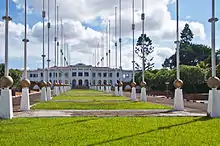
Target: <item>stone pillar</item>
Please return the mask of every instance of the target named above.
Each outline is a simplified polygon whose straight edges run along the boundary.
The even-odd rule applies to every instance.
[[[141,85],[141,92],[140,97],[140,101],[145,102],[147,102],[146,87],[146,82],[144,82],[142,81],[140,85]]]
[[[133,82],[131,84],[132,89],[131,94],[131,100],[136,101],[136,84],[137,83]]]
[[[217,90],[217,89],[220,85],[220,79],[217,77],[210,77],[208,80],[207,85],[208,83],[209,88],[213,89],[209,91],[208,105],[207,114],[209,116],[214,118],[219,117],[220,117],[220,91]]]
[[[184,106],[183,95],[181,87],[183,86],[183,81],[179,79],[178,79],[174,81],[174,85],[176,89],[175,89],[174,104],[174,110],[180,111],[184,111]]]
[[[21,81],[22,90],[22,94],[20,104],[20,111],[29,111],[30,109],[29,93],[30,81],[28,79],[25,79]]]
[[[41,93],[41,101],[47,101],[47,93],[46,88],[47,84],[44,80],[42,83],[41,81],[41,88],[42,86]]]
[[[13,79],[9,76],[3,76],[0,80],[0,118],[7,119],[12,119],[13,117],[13,110],[12,95],[11,90],[8,88],[11,87],[13,84]]]
[[[47,85],[47,99],[48,101],[52,99],[51,94],[51,82],[48,82]]]
[[[119,85],[119,96],[123,96],[123,84],[120,80]]]

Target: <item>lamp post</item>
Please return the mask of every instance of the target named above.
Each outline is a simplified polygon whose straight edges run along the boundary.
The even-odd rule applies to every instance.
[[[211,38],[212,56],[212,77],[209,78],[207,82],[208,85],[212,90],[209,91],[209,97],[208,104],[207,115],[213,117],[220,117],[220,107],[219,102],[220,104],[220,98],[219,100],[220,93],[217,89],[220,85],[220,81],[218,77],[216,77],[216,60],[215,43],[215,24],[218,20],[219,19],[215,17],[215,0],[212,0],[212,18],[211,18],[208,20],[211,24]]]
[[[168,90],[169,82],[165,82],[166,87],[167,97],[168,99]]]
[[[22,94],[20,106],[20,110],[22,111],[26,111],[30,110],[29,93],[30,82],[27,78],[27,44],[29,41],[27,38],[27,0],[25,0],[25,36],[23,40],[24,44],[24,71],[23,75],[24,73],[24,78],[21,82],[22,90]]]
[[[13,20],[12,19],[9,15],[9,11],[8,13],[9,8],[9,4],[8,0],[6,0],[6,5],[5,16],[3,16],[3,20],[5,20],[5,71],[4,75],[0,80],[0,118],[11,119],[13,116],[13,111],[12,98],[12,94],[10,89],[9,89],[13,84],[13,79],[9,76],[8,63],[8,29],[9,21]]]

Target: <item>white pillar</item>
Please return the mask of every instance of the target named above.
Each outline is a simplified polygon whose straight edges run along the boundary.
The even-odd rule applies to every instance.
[[[47,101],[47,94],[46,87],[42,87],[41,92],[41,101]]]
[[[27,87],[23,88],[22,89],[22,94],[20,104],[20,111],[29,111],[30,109],[29,93],[29,88]]]
[[[59,88],[60,87],[56,86],[54,88],[54,94],[55,96],[59,96]]]
[[[181,111],[185,110],[184,109],[184,105],[183,96],[182,89],[178,88],[176,89],[175,89],[174,104],[174,110]]]
[[[220,91],[219,91],[215,88],[213,88],[213,89],[209,91],[209,95],[208,106],[207,112],[209,116],[210,114],[210,117],[217,118],[215,117],[220,117],[220,105],[219,107],[220,99]]]
[[[140,101],[144,102],[147,102],[146,89],[147,88],[143,87],[141,88]]]
[[[121,86],[119,86],[119,96],[123,96],[123,87]]]
[[[118,87],[119,86],[115,86],[115,96],[119,96]]]
[[[49,85],[47,88],[47,99],[48,101],[52,99],[51,94],[51,87]]]
[[[13,117],[13,109],[12,98],[12,94],[10,89],[0,89],[0,118],[7,119],[12,119]]]
[[[136,87],[132,87],[131,98],[131,100],[136,101]]]

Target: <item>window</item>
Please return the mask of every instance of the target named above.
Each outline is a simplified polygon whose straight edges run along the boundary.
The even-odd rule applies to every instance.
[[[107,77],[107,73],[103,73],[103,77]]]
[[[36,76],[36,74],[33,74],[34,79]]]
[[[43,73],[41,73],[41,77],[43,77]]]
[[[61,77],[61,73],[59,73],[59,77]]]
[[[84,75],[82,74],[84,73],[80,72],[79,71],[78,76],[82,77]]]
[[[30,74],[30,77],[32,77],[32,74]]]
[[[65,73],[65,77],[67,77],[68,79],[69,74],[67,73]]]
[[[98,73],[98,77],[102,77],[102,73]]]
[[[95,77],[96,77],[96,73],[92,73],[92,76]]]
[[[52,77],[52,73],[49,73],[49,76]]]
[[[119,73],[117,73],[117,77],[119,77]]]
[[[109,73],[109,77],[112,77],[112,73]]]
[[[72,72],[72,77],[74,77],[78,74],[76,72]]]
[[[89,75],[89,72],[85,72],[84,75],[86,77],[90,76]]]

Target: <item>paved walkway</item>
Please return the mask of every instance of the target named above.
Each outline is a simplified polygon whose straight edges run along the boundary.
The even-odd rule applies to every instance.
[[[152,116],[156,117],[173,116],[187,117],[191,116],[196,117],[206,116],[206,114],[197,113],[193,113],[185,111],[180,111],[162,110],[30,110],[32,111],[22,112],[18,112],[14,113],[14,117],[16,118],[27,117],[66,117],[87,116],[104,117],[117,117],[130,116],[141,117]]]

